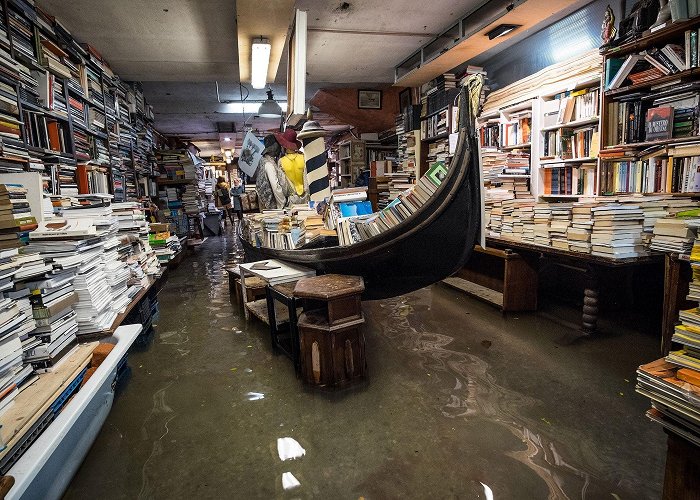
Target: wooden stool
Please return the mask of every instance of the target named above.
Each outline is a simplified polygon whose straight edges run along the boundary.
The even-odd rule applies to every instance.
[[[361,329],[364,322],[361,310],[361,295],[364,290],[364,282],[359,276],[330,275],[299,279],[293,292],[296,298],[305,300],[305,311],[299,318],[297,325],[299,333],[301,374],[304,382],[320,387],[339,388],[361,380],[366,376],[365,340]]]

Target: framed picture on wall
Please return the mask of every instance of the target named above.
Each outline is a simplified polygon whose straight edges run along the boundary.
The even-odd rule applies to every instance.
[[[411,105],[411,88],[406,88],[399,93],[399,105],[400,103],[399,110],[402,112],[409,106]]]
[[[358,90],[358,109],[382,109],[382,90]]]

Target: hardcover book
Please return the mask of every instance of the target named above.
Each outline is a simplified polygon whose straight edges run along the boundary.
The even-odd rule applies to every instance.
[[[646,140],[648,141],[670,139],[672,135],[673,127],[673,108],[670,106],[663,106],[649,109],[646,116]]]

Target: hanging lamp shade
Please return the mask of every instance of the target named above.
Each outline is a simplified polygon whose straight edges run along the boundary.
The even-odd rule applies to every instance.
[[[261,117],[270,118],[274,118],[282,116],[282,110],[280,106],[274,99],[272,90],[268,90],[267,93],[268,99],[262,103],[258,111],[258,115]]]

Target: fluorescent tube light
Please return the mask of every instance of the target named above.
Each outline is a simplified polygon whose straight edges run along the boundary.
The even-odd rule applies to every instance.
[[[263,39],[262,38],[254,41],[252,45],[252,59],[251,84],[254,89],[262,89],[266,86],[268,69],[270,59],[271,45],[267,39]]]
[[[234,102],[232,103],[222,103],[223,110],[220,112],[226,113],[239,114],[243,113],[253,115],[257,115],[262,104],[261,102]],[[283,112],[287,112],[287,102],[278,102],[280,107]]]

